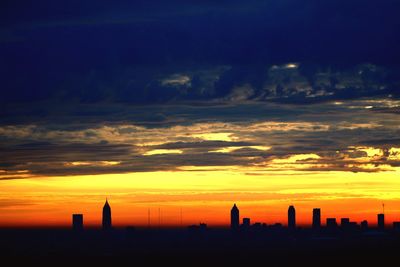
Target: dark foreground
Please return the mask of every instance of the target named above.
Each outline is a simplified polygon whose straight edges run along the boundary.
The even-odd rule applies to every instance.
[[[357,232],[322,232],[317,233],[310,230],[299,230],[294,233],[289,232],[285,229],[272,230],[243,231],[235,233],[226,229],[166,230],[140,230],[136,229],[116,230],[108,232],[97,230],[88,230],[77,232],[70,230],[9,230],[0,230],[0,258],[2,262],[1,266],[184,266],[337,266],[398,266],[400,259],[400,234],[393,232],[379,232],[375,231]]]

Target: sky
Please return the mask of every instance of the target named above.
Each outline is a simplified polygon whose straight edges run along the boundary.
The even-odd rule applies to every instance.
[[[400,50],[400,2],[396,0],[331,0],[167,1],[121,1],[112,4],[108,1],[43,1],[38,2],[1,1],[0,13],[0,227],[70,226],[72,213],[83,213],[85,226],[100,226],[102,207],[107,196],[116,226],[183,226],[205,222],[212,226],[228,226],[230,209],[236,202],[242,217],[250,217],[252,222],[287,223],[287,206],[295,205],[299,224],[309,225],[313,208],[321,207],[323,221],[328,217],[347,217],[358,222],[366,218],[373,225],[384,203],[387,223],[400,220]]]

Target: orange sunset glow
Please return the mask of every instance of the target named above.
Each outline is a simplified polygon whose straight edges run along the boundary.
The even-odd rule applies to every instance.
[[[315,173],[290,171],[281,172],[255,171],[250,169],[230,167],[226,170],[190,171],[177,171],[57,177],[45,177],[30,179],[6,180],[2,182],[1,199],[10,199],[8,207],[3,204],[1,226],[48,226],[59,227],[70,226],[71,213],[83,213],[85,217],[85,225],[92,227],[99,227],[101,223],[101,209],[107,196],[112,207],[114,226],[121,227],[131,225],[141,227],[148,227],[150,218],[150,227],[176,227],[204,222],[214,226],[227,226],[229,222],[229,209],[235,202],[240,209],[241,217],[250,217],[253,222],[263,222],[270,224],[278,222],[287,224],[287,206],[294,204],[298,213],[298,224],[308,226],[311,222],[312,208],[318,207],[322,209],[322,219],[329,217],[348,217],[355,221],[368,220],[372,224],[376,223],[376,214],[381,212],[384,203],[388,222],[398,220],[400,215],[400,182],[397,178],[399,169],[390,172],[378,173],[324,172]]]

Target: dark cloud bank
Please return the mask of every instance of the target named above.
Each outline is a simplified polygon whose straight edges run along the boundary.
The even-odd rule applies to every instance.
[[[10,2],[3,3],[0,49],[2,80],[2,103],[53,100],[92,103],[106,101],[142,104],[162,103],[173,100],[206,100],[229,96],[236,87],[247,85],[252,89],[242,97],[254,99],[264,99],[269,96],[283,98],[285,102],[313,102],[319,99],[323,100],[353,98],[364,96],[389,94],[398,95],[399,69],[400,21],[398,17],[400,2],[392,0],[374,1],[310,0],[254,1],[183,1],[133,1],[110,5],[103,1],[84,1],[42,1],[33,5]],[[290,75],[277,84],[277,96],[264,88],[271,78],[268,71],[272,66],[285,64],[290,62],[300,62],[300,73],[315,92],[324,90],[330,93],[310,100],[293,88],[286,88],[284,83],[291,79]],[[342,75],[352,75],[361,68],[365,69],[362,75],[362,86],[348,86],[343,90],[335,90]],[[315,81],[317,75],[322,72],[329,76],[323,86]],[[382,66],[374,69],[359,65],[366,63]],[[174,76],[175,82],[161,82]],[[189,80],[181,79],[185,74]]]

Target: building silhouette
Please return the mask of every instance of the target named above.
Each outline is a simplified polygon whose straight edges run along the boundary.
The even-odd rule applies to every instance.
[[[231,228],[233,229],[237,229],[239,226],[239,210],[236,205],[235,203],[231,210]]]
[[[378,229],[380,230],[384,230],[385,226],[385,220],[384,216],[385,217],[383,213],[377,215],[378,225]]]
[[[326,226],[327,228],[332,230],[337,228],[337,223],[336,218],[327,218],[326,221]]]
[[[397,232],[400,232],[400,222],[396,221],[394,222],[393,223],[393,230]]]
[[[319,229],[321,226],[321,212],[320,208],[314,208],[313,210],[312,227],[314,229]]]
[[[106,200],[106,201],[103,208],[102,219],[102,227],[104,230],[108,230],[112,228],[112,224],[111,209],[107,199]]]
[[[348,228],[350,225],[350,219],[348,218],[341,218],[341,227],[344,228]]]
[[[207,224],[205,223],[199,223],[197,226],[196,224],[188,226],[188,229],[191,231],[200,231],[202,232],[207,230],[208,228]]]
[[[265,223],[263,224],[259,222],[255,222],[252,226],[253,229],[257,229],[258,230],[263,229],[261,228],[266,226]]]
[[[360,225],[361,225],[361,229],[364,230],[368,230],[368,221],[367,220],[363,220]]]
[[[251,223],[251,222],[250,218],[243,218],[242,223],[243,227],[245,228],[249,228]]]
[[[357,222],[350,221],[348,227],[349,230],[351,231],[355,231],[359,229],[360,229],[360,227]]]
[[[72,226],[73,230],[80,231],[78,230],[83,230],[83,214],[72,214]]]
[[[288,228],[291,229],[295,229],[296,227],[296,212],[294,206],[290,205],[292,206],[289,206],[288,211]]]

